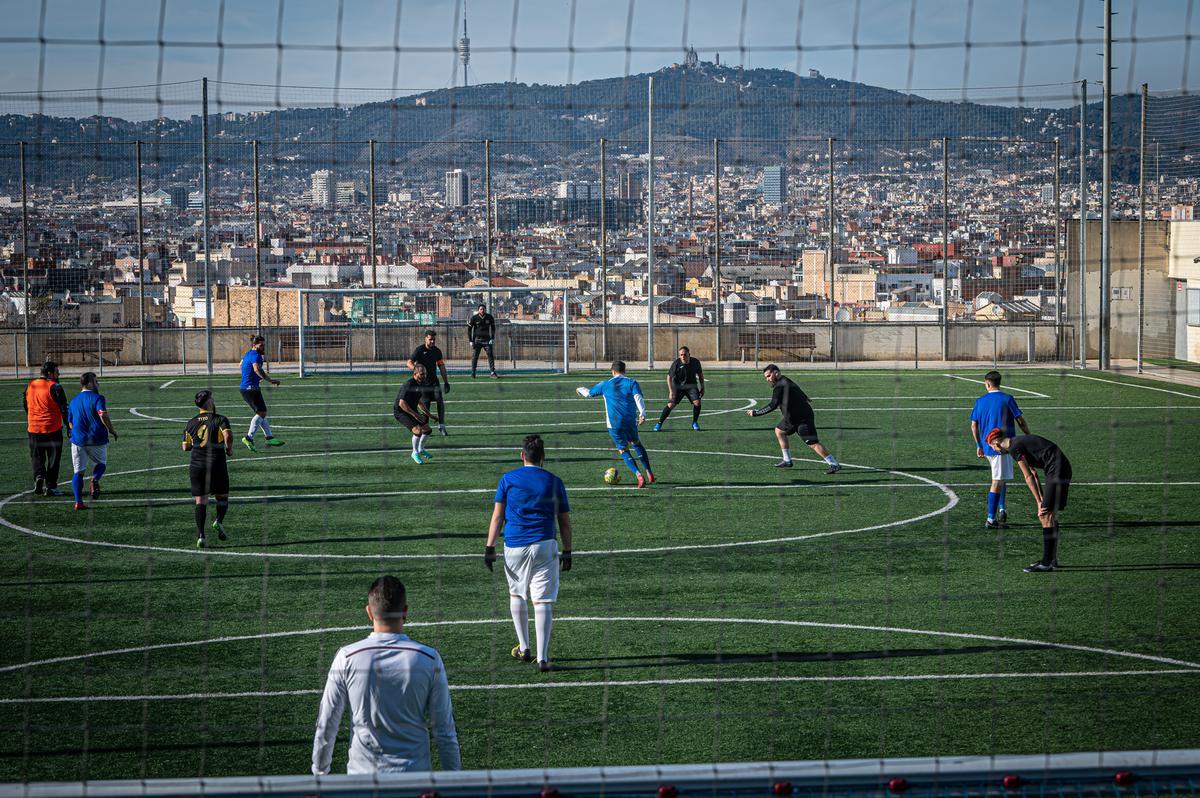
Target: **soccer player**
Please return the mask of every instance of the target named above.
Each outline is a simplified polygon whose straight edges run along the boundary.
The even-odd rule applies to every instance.
[[[690,349],[684,345],[678,351],[678,357],[669,368],[667,379],[669,394],[668,401],[653,429],[659,432],[674,407],[686,398],[692,405],[692,430],[700,430],[698,422],[701,410],[701,400],[705,391],[704,375],[700,361],[690,356]]]
[[[774,430],[781,450],[782,460],[776,464],[776,468],[789,468],[793,466],[788,440],[789,435],[796,434],[829,465],[825,473],[829,475],[838,473],[841,469],[840,463],[819,441],[812,408],[808,397],[798,385],[783,375],[777,365],[771,364],[764,368],[763,377],[774,387],[770,403],[761,409],[747,410],[746,415],[752,417],[763,416],[778,408],[783,416]]]
[[[1038,517],[1043,533],[1043,558],[1022,569],[1028,573],[1037,573],[1057,570],[1057,548],[1059,535],[1058,514],[1066,508],[1072,469],[1070,461],[1055,443],[1036,435],[1009,437],[1002,429],[994,428],[987,434],[986,441],[993,448],[1012,457],[1020,465],[1026,482],[1038,507]],[[1044,470],[1045,481],[1040,483],[1037,468]]]
[[[353,725],[347,765],[347,774],[397,773],[432,770],[428,723],[432,723],[442,770],[461,770],[461,754],[455,726],[445,665],[436,649],[414,641],[402,632],[408,610],[404,585],[394,576],[382,576],[373,582],[367,596],[366,612],[374,630],[365,639],[338,649],[329,670],[315,729],[311,765],[313,775],[320,776],[329,774],[342,716],[348,704]]]
[[[476,374],[480,351],[485,349],[491,378],[498,378],[494,363],[493,348],[496,327],[496,323],[492,314],[488,313],[485,304],[481,303],[477,308],[477,312],[468,320],[468,338],[472,347],[471,376],[474,380]]]
[[[444,396],[450,392],[450,385],[442,351],[435,344],[437,334],[431,329],[426,331],[423,344],[417,347],[408,360],[408,367],[413,370],[418,362],[425,367],[425,376],[422,383],[427,405],[430,399],[436,401],[439,433],[444,436],[448,435],[445,424],[445,407]],[[439,370],[443,380],[439,388],[437,376]]]
[[[505,473],[498,483],[485,549],[484,563],[490,572],[497,558],[495,544],[503,524],[504,552],[504,568],[510,592],[510,609],[519,642],[511,651],[512,658],[528,663],[534,658],[528,643],[528,596],[534,603],[537,652],[535,661],[540,672],[550,671],[549,647],[552,623],[552,606],[557,597],[560,573],[571,570],[572,563],[572,533],[567,496],[562,480],[542,467],[545,455],[544,443],[540,435],[530,435],[524,438],[521,456],[523,466]],[[556,524],[562,536],[563,548],[560,554],[556,540]]]
[[[208,501],[210,494],[216,498],[216,519],[211,526],[222,542],[228,538],[223,523],[228,508],[229,486],[227,458],[232,456],[233,437],[228,418],[215,412],[215,406],[210,390],[201,390],[195,396],[195,403],[200,411],[186,426],[182,443],[183,451],[191,453],[189,471],[192,495],[195,501],[195,520],[198,536],[196,546],[203,549],[206,544],[205,527]]]
[[[34,479],[34,493],[38,495],[62,496],[62,491],[58,487],[58,481],[63,443],[63,422],[68,419],[68,406],[65,392],[59,382],[59,369],[55,362],[47,361],[41,366],[40,375],[29,382],[24,393],[23,406],[27,416],[28,441]]]
[[[409,429],[412,435],[412,460],[419,465],[432,458],[431,454],[425,450],[424,445],[431,431],[428,421],[430,415],[422,384],[425,374],[425,366],[418,362],[413,369],[413,376],[401,386],[394,403],[393,414],[397,421]]]
[[[605,403],[606,420],[610,436],[622,458],[633,474],[640,489],[655,482],[647,451],[639,439],[638,426],[645,421],[645,404],[643,395],[638,383],[625,375],[626,363],[618,360],[611,364],[611,378],[597,384],[590,389],[580,386],[576,392],[583,398],[603,396]],[[630,452],[631,448],[645,468],[645,476],[639,470],[638,463]]]
[[[971,433],[976,445],[976,457],[982,458],[986,457],[991,467],[991,484],[987,499],[987,513],[985,525],[988,530],[1006,527],[1007,517],[1005,502],[1007,482],[1013,478],[1012,457],[994,450],[981,436],[994,428],[1001,428],[1006,437],[1014,437],[1017,425],[1025,435],[1030,434],[1029,427],[1013,396],[1000,390],[1001,374],[993,369],[984,376],[986,393],[977,399],[970,414]]]
[[[241,364],[241,378],[240,391],[243,398],[254,412],[247,435],[242,438],[242,442],[250,451],[257,452],[253,439],[260,428],[265,434],[266,442],[268,446],[281,446],[285,443],[273,437],[267,417],[268,412],[260,387],[261,381],[265,379],[271,385],[278,386],[281,382],[268,374],[264,357],[265,339],[260,335],[254,335],[251,340],[251,347],[244,355]]]
[[[100,480],[106,469],[106,455],[110,434],[115,441],[118,437],[107,410],[105,397],[100,393],[96,373],[86,372],[80,376],[81,392],[70,401],[68,408],[73,473],[72,486],[75,501],[74,510],[86,510],[82,496],[85,473],[90,462],[92,466],[92,474],[90,486],[90,498],[95,499],[100,496]]]

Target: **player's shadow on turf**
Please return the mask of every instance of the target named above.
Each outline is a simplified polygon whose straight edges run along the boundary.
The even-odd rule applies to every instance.
[[[890,649],[837,652],[773,652],[762,654],[747,654],[695,652],[640,656],[636,655],[612,656],[599,660],[592,658],[555,658],[555,670],[614,670],[709,665],[726,665],[789,662],[831,662],[967,655],[1014,651],[1039,650],[1048,647],[1034,644],[997,644],[950,648]],[[588,665],[563,665],[570,662],[596,662]]]
[[[288,540],[276,542],[255,542],[242,545],[219,545],[212,548],[219,550],[271,548],[289,546],[306,546],[343,543],[397,543],[445,539],[477,539],[479,535],[473,532],[442,532],[405,535],[373,536],[367,537],[330,537],[315,539]]]
[[[1172,570],[1200,570],[1200,563],[1122,563],[1124,564],[1084,566],[1060,565],[1057,570],[1064,571],[1093,572],[1116,571],[1149,571]]]

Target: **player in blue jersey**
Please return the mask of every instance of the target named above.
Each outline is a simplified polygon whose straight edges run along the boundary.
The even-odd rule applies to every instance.
[[[976,457],[988,459],[991,469],[991,484],[987,499],[986,529],[997,529],[1006,526],[1007,516],[1005,503],[1007,488],[1007,481],[1013,479],[1013,461],[1010,455],[996,450],[983,437],[991,430],[999,428],[1007,439],[1015,436],[1018,425],[1026,436],[1030,433],[1029,427],[1013,396],[1000,390],[1001,374],[993,369],[984,376],[986,393],[977,399],[970,414],[971,432],[976,445]]]
[[[645,421],[645,402],[639,383],[625,375],[626,365],[623,361],[614,361],[611,367],[612,378],[601,382],[591,388],[579,387],[576,393],[585,398],[600,396],[604,397],[607,426],[611,437],[618,451],[636,479],[639,489],[655,482],[655,477],[651,469],[647,451],[640,441],[637,426]],[[635,453],[645,469],[645,476],[641,472],[631,450]]]
[[[509,587],[511,612],[518,640],[511,653],[513,658],[527,663],[534,660],[528,642],[528,598],[534,602],[538,671],[550,671],[549,649],[552,621],[552,606],[557,597],[560,573],[571,570],[572,563],[572,533],[566,489],[561,479],[542,467],[545,455],[544,441],[537,434],[524,438],[521,456],[523,466],[505,473],[499,481],[485,548],[484,564],[491,571],[497,558],[495,544],[503,528],[504,548],[504,568]],[[563,550],[559,553],[555,525],[562,536]]]
[[[285,443],[274,437],[267,419],[268,412],[260,387],[261,381],[265,379],[271,385],[278,386],[280,381],[271,377],[266,370],[266,362],[264,357],[265,339],[260,335],[254,335],[251,340],[251,347],[245,354],[241,362],[241,380],[240,389],[241,395],[254,412],[247,435],[242,438],[242,443],[251,451],[257,451],[254,444],[255,435],[260,428],[265,434],[267,446],[281,446]]]
[[[107,411],[105,396],[100,394],[96,374],[92,372],[84,372],[80,377],[81,392],[69,402],[68,412],[73,470],[72,486],[75,502],[75,510],[87,509],[82,500],[84,477],[90,461],[92,468],[90,497],[95,500],[100,494],[100,480],[106,469],[107,446],[110,434],[114,440],[118,437]]]

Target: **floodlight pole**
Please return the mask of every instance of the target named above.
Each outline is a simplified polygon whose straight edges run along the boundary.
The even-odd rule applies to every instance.
[[[32,311],[32,295],[29,279],[29,229],[28,188],[26,166],[26,144],[23,140],[19,145],[19,162],[20,174],[22,219],[21,224],[22,248],[22,277],[24,293],[24,337],[25,363],[27,369],[32,364],[30,332],[30,318]]]
[[[484,142],[485,168],[485,196],[486,256],[487,286],[491,287],[493,278],[494,248],[493,240],[492,193],[491,140],[487,138]]]
[[[145,299],[145,259],[144,246],[142,153],[141,141],[135,141],[135,174],[137,201],[137,232],[136,236],[138,265],[137,271],[139,283],[139,345],[140,355],[139,362],[144,365],[146,356],[145,329],[145,318],[146,312]]]
[[[606,228],[607,220],[606,145],[606,140],[602,137],[599,141],[600,153],[600,224],[599,239],[601,291],[602,350],[604,359],[608,360],[609,339],[607,297],[607,247]]]
[[[210,233],[209,165],[208,92],[208,80],[205,76],[202,80],[202,140],[201,144],[202,154],[202,212],[204,259],[205,313],[206,367],[208,375],[213,374],[211,268]]]
[[[1053,211],[1054,227],[1055,294],[1056,354],[1056,360],[1061,361],[1063,357],[1063,303],[1065,292],[1065,280],[1062,272],[1061,241],[1062,216],[1061,209],[1061,146],[1060,141],[1056,136],[1054,151],[1054,207]]]
[[[648,125],[647,192],[647,367],[653,370],[654,364],[654,222],[655,217],[654,194],[654,149],[653,126],[654,96],[654,79],[651,75],[648,80]]]
[[[255,139],[252,143],[253,180],[254,224],[255,246],[254,244],[256,300],[256,334],[262,335],[262,272],[261,249],[262,233],[260,199],[259,142]]]
[[[830,357],[837,365],[836,332],[834,309],[834,284],[835,278],[834,255],[834,139],[830,136],[827,141],[828,156],[827,197],[827,216],[828,234],[826,255],[828,279],[827,286],[827,311],[829,322],[830,346]]]
[[[1087,251],[1086,243],[1087,235],[1088,183],[1086,160],[1087,156],[1087,79],[1081,82],[1081,100],[1079,133],[1080,211],[1078,256],[1079,266],[1078,304],[1079,322],[1079,368],[1086,369],[1087,363],[1086,273]]]
[[[1139,225],[1138,248],[1138,275],[1139,281],[1137,347],[1137,373],[1143,373],[1145,314],[1145,279],[1146,197],[1145,191],[1148,84],[1144,82],[1141,87],[1141,107],[1139,145]]]
[[[713,139],[714,199],[714,238],[713,261],[714,315],[715,337],[715,360],[720,361],[722,356],[721,347],[722,317],[720,268],[721,262],[721,221],[719,139]]]
[[[942,242],[941,255],[943,279],[941,333],[942,360],[946,361],[948,357],[948,298],[949,284],[948,261],[949,230],[948,221],[949,158],[948,157],[948,137],[942,137],[942,144],[943,160],[942,167],[943,176],[942,197],[943,201],[942,216]]]
[[[1100,310],[1099,314],[1100,330],[1099,369],[1106,370],[1110,369],[1111,279],[1111,166],[1112,144],[1111,138],[1112,60],[1112,0],[1104,0],[1104,38],[1103,61],[1104,74],[1103,93],[1102,158],[1102,214],[1101,235]]]
[[[372,138],[368,143],[369,167],[369,256],[373,288],[379,288],[377,266],[377,215],[376,192],[376,141]],[[376,299],[372,297],[371,305],[372,319],[372,359],[378,361],[378,308]],[[350,345],[352,347],[352,339]]]

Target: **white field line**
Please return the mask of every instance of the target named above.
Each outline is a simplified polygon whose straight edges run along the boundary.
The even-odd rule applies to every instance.
[[[1137,384],[1072,373],[1068,373],[1066,376],[1073,378],[1093,381],[1131,388],[1160,392],[1200,400],[1200,395],[1194,395],[1178,391]]]
[[[1186,668],[1106,671],[1029,672],[1025,673],[1003,672],[955,674],[896,674],[828,676],[700,677],[667,679],[536,682],[500,684],[451,684],[449,689],[454,692],[599,688],[630,688],[664,686],[805,683],[904,682],[953,681],[1016,679],[1137,677],[1187,674],[1196,675],[1200,671]],[[104,702],[147,702],[205,700],[233,700],[320,695],[324,689],[309,688],[295,690],[212,693],[154,694],[119,696],[78,696],[11,698],[0,699],[0,705],[51,704]]]
[[[1014,391],[1023,393],[1038,398],[1050,399],[1051,397],[1043,393],[1006,385],[1001,388],[1006,391]],[[984,381],[980,380],[972,379],[952,374],[944,374],[943,376],[958,380],[976,384],[985,385]]]
[[[0,524],[21,534],[59,542],[123,550],[151,551],[199,556],[214,556],[333,560],[435,560],[476,558],[477,554],[454,553],[440,554],[318,554],[283,552],[235,551],[213,548],[200,549],[152,546],[73,538],[40,531],[20,525],[2,517],[4,506],[32,491],[26,490],[11,495],[0,501]],[[575,550],[578,556],[599,556],[705,550],[796,542],[894,527],[922,521],[950,511],[957,505],[959,498],[953,490],[931,479],[897,470],[843,463],[843,467],[886,473],[924,483],[941,491],[948,499],[942,507],[918,516],[857,528],[764,539],[741,540],[719,543],[585,551]],[[763,459],[774,459],[776,455],[659,449],[655,453],[703,455]],[[328,456],[324,451],[252,458],[253,461]],[[127,475],[183,468],[187,464],[179,464],[118,472],[109,476]],[[509,447],[471,447],[457,452],[500,451],[514,451]],[[556,451],[612,451],[602,447],[559,447]],[[367,454],[383,452],[394,453],[395,449],[376,449],[358,453]],[[800,459],[809,462],[819,462],[811,459]]]
[[[642,623],[715,624],[825,629],[935,637],[1022,645],[1126,658],[1200,671],[1200,663],[1143,653],[1068,643],[1054,642],[1004,636],[885,626],[778,619],[656,616],[565,616],[554,620],[559,623]],[[365,632],[367,627],[359,626],[317,628],[220,637],[104,650],[31,661],[0,667],[0,673],[12,672],[41,667],[104,657],[245,641],[348,632]],[[455,626],[474,626],[512,623],[510,618],[494,618],[414,622],[406,624],[407,628]]]
[[[163,390],[171,386],[177,380],[173,379],[165,382],[159,386],[158,390]]]

